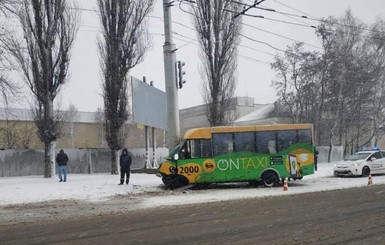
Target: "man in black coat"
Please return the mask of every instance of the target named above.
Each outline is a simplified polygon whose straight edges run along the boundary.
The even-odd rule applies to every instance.
[[[131,165],[132,161],[132,157],[131,156],[128,152],[127,148],[124,148],[120,156],[120,170],[121,174],[120,181],[119,185],[123,185],[125,177],[126,175],[126,182],[127,186],[129,184],[130,170]]]
[[[61,149],[59,153],[58,153],[56,157],[56,161],[58,164],[58,173],[60,181],[58,182],[66,182],[67,174],[67,164],[69,159],[67,154],[66,153],[65,154],[63,149]]]

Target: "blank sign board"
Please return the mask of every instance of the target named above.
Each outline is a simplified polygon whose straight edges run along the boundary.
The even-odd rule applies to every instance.
[[[131,77],[132,91],[132,99],[133,117],[134,123],[142,124],[148,126],[157,128],[166,129],[167,128],[166,111],[166,93],[134,77]]]

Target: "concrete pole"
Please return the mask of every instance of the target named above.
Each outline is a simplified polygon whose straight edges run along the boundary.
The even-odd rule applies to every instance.
[[[152,127],[152,145],[153,153],[152,162],[152,166],[153,168],[157,168],[159,167],[156,157],[156,142],[155,129],[156,128]]]
[[[175,55],[176,48],[174,43],[173,45],[172,36],[171,13],[171,0],[163,0],[164,26],[165,38],[165,42],[163,46],[164,58],[165,83],[167,102],[167,122],[166,145],[167,148],[172,149],[178,142],[180,138],[179,113],[178,100],[178,95],[176,77],[176,53]]]
[[[151,164],[149,158],[149,139],[148,132],[149,126],[145,126],[145,159],[146,157],[145,161],[145,165],[144,169],[149,169],[151,168]]]

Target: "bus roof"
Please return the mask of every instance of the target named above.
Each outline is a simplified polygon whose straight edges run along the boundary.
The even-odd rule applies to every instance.
[[[214,127],[196,128],[188,130],[184,135],[184,139],[210,139],[212,133],[224,133],[239,132],[262,131],[288,130],[301,129],[312,129],[312,124],[275,124],[271,125],[262,125],[240,126],[224,126]]]

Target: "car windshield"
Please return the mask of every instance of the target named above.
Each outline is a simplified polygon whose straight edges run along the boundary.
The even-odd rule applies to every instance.
[[[361,153],[356,153],[346,157],[345,160],[350,161],[361,160],[366,158],[372,153],[367,153],[363,152]]]

